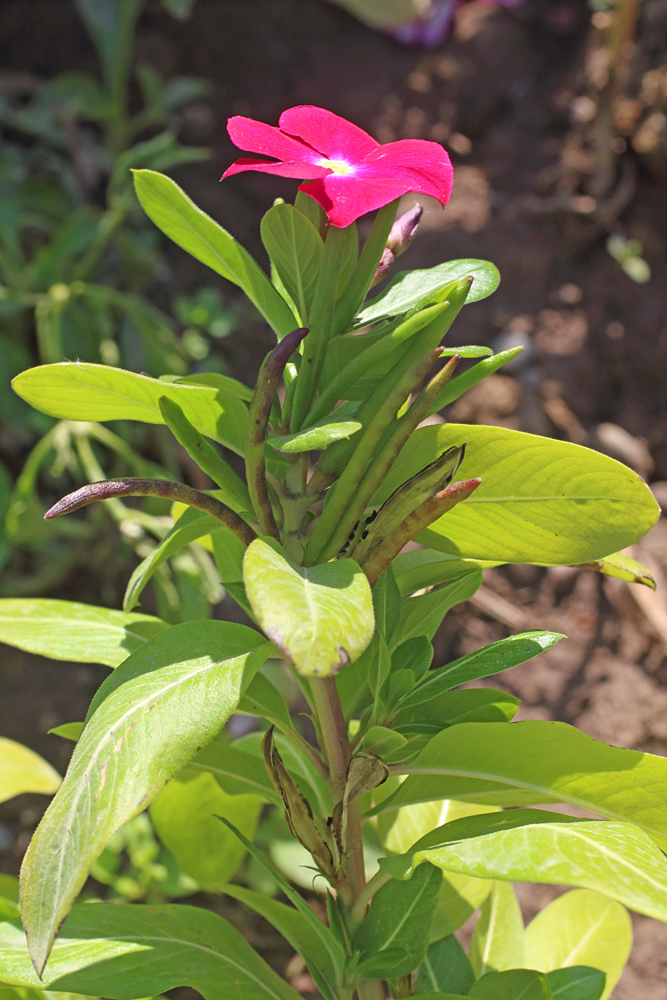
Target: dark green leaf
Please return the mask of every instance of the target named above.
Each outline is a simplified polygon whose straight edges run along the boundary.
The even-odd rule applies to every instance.
[[[409,694],[401,705],[401,710],[424,703],[461,684],[493,675],[526,661],[554,645],[564,637],[562,634],[535,630],[515,635],[491,644],[433,671],[428,672],[419,686]]]
[[[410,974],[423,960],[428,945],[430,924],[437,898],[442,876],[437,869],[426,867],[418,883],[393,881],[380,888],[373,898],[369,911],[357,930],[353,942],[354,947],[362,951],[362,958],[373,956],[389,948],[400,947],[407,953],[402,962],[393,968],[391,975],[397,977]],[[406,886],[413,886],[411,891],[405,892]]]
[[[415,995],[422,995],[426,993],[440,991],[467,995],[475,980],[475,975],[469,960],[462,946],[453,934],[433,943],[428,947],[426,955],[418,971],[416,991]]]
[[[145,906],[95,902],[77,906],[65,923],[41,981],[34,971],[20,927],[8,922],[0,926],[0,965],[2,980],[11,985],[68,993],[73,992],[119,1000],[137,996],[150,997],[180,986],[190,986],[209,1000],[225,1000],[237,996],[252,1000],[297,1000],[298,996],[265,962],[230,923],[206,909],[186,906]]]
[[[372,589],[374,610],[376,625],[386,642],[390,641],[393,634],[399,623],[402,607],[401,596],[394,578],[393,569],[390,565],[378,580]]]
[[[226,889],[226,894],[238,900],[258,913],[274,926],[304,960],[319,989],[327,1000],[338,1000],[340,985],[339,974],[343,969],[336,969],[331,957],[323,947],[320,935],[316,933],[310,920],[296,909],[262,894],[236,885],[229,885]]]
[[[546,973],[547,980],[551,989],[553,1000],[600,1000],[604,991],[606,978],[605,973],[599,970],[585,966],[573,966],[552,971]]]
[[[506,971],[488,973],[476,982],[470,991],[469,996],[483,1000],[552,1000],[552,994],[547,980],[544,974],[531,970],[514,968]]]
[[[392,650],[409,639],[421,636],[432,639],[447,612],[457,604],[470,598],[481,584],[481,572],[476,571],[468,573],[440,588],[425,594],[404,599],[399,623],[393,634],[391,648]]]

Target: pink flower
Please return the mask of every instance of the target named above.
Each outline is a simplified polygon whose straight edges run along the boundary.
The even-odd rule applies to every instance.
[[[243,171],[254,170],[285,177],[298,178],[306,182],[299,188],[319,203],[334,226],[344,229],[361,216],[390,202],[408,192],[427,195],[446,205],[451,193],[453,170],[448,154],[438,143],[422,140],[402,140],[382,145],[354,124],[322,108],[311,106],[299,106],[283,112],[276,127],[241,116],[231,117],[228,122],[228,134],[240,149],[273,157],[273,160],[241,158],[225,171],[223,178]]]

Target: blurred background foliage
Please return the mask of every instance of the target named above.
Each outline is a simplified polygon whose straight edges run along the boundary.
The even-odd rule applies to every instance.
[[[99,77],[72,70],[43,81],[28,74],[5,74],[0,81],[0,295],[0,377],[6,388],[14,375],[28,367],[71,359],[115,365],[150,374],[183,376],[205,362],[207,371],[223,371],[224,363],[209,356],[211,343],[232,333],[237,320],[216,288],[200,287],[192,298],[177,296],[165,311],[152,303],[150,292],[165,265],[158,233],[138,206],[132,187],[131,168],[146,167],[162,171],[208,158],[209,150],[179,141],[183,109],[206,96],[210,85],[196,77],[176,76],[166,79],[148,63],[133,60],[136,27],[144,0],[76,0],[76,6],[98,58]],[[179,472],[172,457],[161,449],[159,471],[140,456],[159,446],[149,430],[126,427],[116,435],[101,427],[54,421],[26,406],[11,390],[0,393],[1,442],[4,461],[0,461],[0,566],[5,566],[0,594],[36,594],[56,585],[70,573],[89,544],[100,542],[109,513],[119,523],[125,544],[119,554],[122,572],[129,550],[141,556],[152,538],[162,538],[171,519],[139,514],[119,503],[86,524],[44,523],[37,491],[43,481],[76,484],[122,474],[171,476]],[[161,606],[172,618],[185,595],[166,581]],[[187,17],[193,4],[164,0],[165,11],[177,18]],[[198,574],[191,561],[175,572],[182,582]],[[169,514],[164,503],[152,511]]]

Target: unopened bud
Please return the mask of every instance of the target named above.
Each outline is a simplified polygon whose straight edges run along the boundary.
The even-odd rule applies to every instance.
[[[381,281],[387,274],[391,268],[395,259],[407,250],[416,234],[423,211],[423,207],[419,204],[415,204],[412,208],[399,217],[393,224],[384,250],[372,282],[371,288]]]
[[[416,234],[424,208],[419,204],[415,204],[412,208],[398,218],[394,223],[392,227],[387,241],[386,248],[392,251],[394,256],[397,257],[407,250]]]

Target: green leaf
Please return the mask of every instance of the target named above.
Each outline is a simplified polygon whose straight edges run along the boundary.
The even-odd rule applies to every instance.
[[[83,730],[85,723],[81,722],[69,722],[53,728],[49,730],[49,734],[56,735],[64,739],[70,740],[74,742],[77,742]]]
[[[436,734],[446,726],[472,722],[509,722],[515,716],[520,704],[519,699],[502,691],[489,688],[476,688],[446,692],[414,708],[401,711],[392,724],[402,732]]]
[[[543,974],[530,970],[518,968],[512,968],[506,971],[492,972],[487,974],[477,981],[471,990],[468,996],[484,1000],[552,1000],[552,995],[547,978]]]
[[[487,973],[519,968],[524,964],[524,926],[520,908],[513,887],[508,882],[495,882],[489,895],[482,905],[471,941],[469,955],[471,963],[477,977],[483,976]]]
[[[401,703],[401,710],[424,703],[461,684],[494,675],[528,660],[556,644],[564,636],[560,633],[546,632],[536,630],[517,634],[484,647],[477,651],[427,673],[422,681]]]
[[[547,973],[546,975],[554,1000],[600,1000],[604,992],[606,978],[605,973],[599,970],[582,965],[559,969]]]
[[[155,225],[184,250],[225,278],[239,286],[264,317],[280,339],[294,328],[294,318],[286,303],[248,252],[224,229],[195,205],[176,183],[164,175],[148,170],[134,170],[135,189],[140,203]]]
[[[378,831],[382,845],[385,849],[393,854],[402,855],[425,835],[445,823],[470,816],[488,812],[497,813],[497,807],[483,806],[451,800],[442,800],[420,803],[383,813],[378,818]]]
[[[500,563],[487,560],[477,560],[465,559],[449,554],[423,548],[401,553],[392,564],[401,596],[405,597],[417,591],[451,581],[471,571],[500,565]]]
[[[372,695],[374,701],[378,699],[381,690],[391,670],[391,659],[387,644],[380,630],[376,629],[369,645],[357,662],[358,668],[362,673]]]
[[[334,968],[341,968],[345,961],[345,950],[333,932],[323,921],[319,919],[301,896],[297,893],[280,873],[276,867],[272,864],[230,822],[224,818],[220,817],[221,822],[235,833],[258,864],[268,872],[295,908],[306,920],[315,938],[319,940],[319,947],[325,951],[328,956],[325,960],[328,964],[330,960]],[[303,850],[294,840],[289,843]]]
[[[443,874],[443,881],[437,902],[431,928],[431,941],[443,935],[452,934],[464,924],[488,897],[494,884],[493,880],[479,879],[447,872]]]
[[[203,537],[229,531],[221,521],[194,508],[188,508],[178,519],[165,537],[153,548],[149,554],[134,570],[127,585],[123,604],[125,612],[129,612],[136,606],[145,587],[161,564],[178,552],[186,545]],[[211,491],[214,496],[215,491]]]
[[[253,680],[237,708],[240,713],[261,717],[266,721],[275,725],[284,732],[294,728],[288,707],[283,697],[274,685],[263,674],[258,673]]]
[[[398,486],[432,462],[449,447],[467,441],[466,455],[456,474],[459,478],[482,477],[483,483],[468,500],[454,508],[418,536],[417,542],[465,558],[548,565],[582,563],[605,556],[638,541],[654,523],[660,511],[648,487],[626,466],[606,456],[574,444],[497,427],[447,424],[420,428],[412,435],[372,503],[382,503]]]
[[[158,402],[162,417],[177,441],[205,474],[209,476],[218,486],[219,498],[236,511],[252,511],[252,502],[246,485],[216,450],[189,422],[178,404],[163,395]]]
[[[24,746],[9,739],[0,737],[0,803],[27,792],[46,794],[53,794],[57,791],[61,782],[60,776],[52,766],[35,753]]]
[[[271,434],[267,435],[267,443],[277,451],[287,454],[296,454],[314,450],[324,450],[335,441],[349,438],[362,427],[361,423],[353,419],[344,419],[344,406],[333,414],[326,416],[308,428],[287,435]],[[353,404],[355,410],[358,404]]]
[[[338,972],[328,952],[323,948],[320,936],[315,932],[310,921],[296,909],[272,898],[246,888],[230,884],[226,889],[226,894],[238,900],[259,914],[276,928],[292,947],[304,960],[319,989],[327,1000],[337,1000],[340,988]]]
[[[392,967],[391,976],[396,977],[410,974],[423,960],[428,945],[430,924],[434,909],[441,880],[441,873],[436,869],[426,867],[418,883],[412,885],[412,892],[400,891],[411,885],[412,881],[405,883],[393,881],[380,888],[373,898],[368,912],[356,932],[353,942],[354,948],[362,951],[362,958],[374,956],[391,948],[400,947],[406,952],[403,960]]]
[[[667,758],[607,745],[592,739],[573,727],[558,722],[526,721],[508,723],[465,723],[448,729],[433,738],[417,760],[400,769],[409,775],[391,802],[392,806],[447,797],[499,805],[517,805],[559,801],[568,802],[617,820],[627,820],[643,828],[663,847],[667,844],[667,817],[664,806],[667,795]]]
[[[232,745],[224,731],[214,738],[188,766],[179,778],[190,772],[203,772],[213,775],[220,788],[229,795],[258,796],[267,801],[280,805],[282,801],[270,781],[263,760]],[[249,693],[261,675],[257,674],[249,686]]]
[[[121,826],[148,805],[160,790],[218,732],[239,701],[257,669],[273,648],[257,633],[243,626],[215,621],[197,621],[172,627],[147,641],[107,678],[93,698],[85,727],[61,787],[42,820],[27,851],[22,868],[22,913],[36,967],[42,970],[59,927],[98,855]]]
[[[372,589],[374,610],[376,625],[378,629],[388,643],[400,621],[402,607],[401,595],[396,584],[391,564],[380,577]]]
[[[606,575],[628,581],[645,585],[654,590],[656,589],[656,582],[652,574],[640,563],[620,553],[614,553],[603,558],[579,565],[583,568],[593,570]]]
[[[389,979],[393,977],[394,970],[400,967],[405,961],[407,953],[403,948],[396,946],[371,954],[360,961],[356,969],[357,975],[363,979]]]
[[[454,935],[450,935],[431,944],[421,965],[418,970],[415,996],[431,992],[453,992],[466,996],[475,981],[475,974],[466,953]]]
[[[35,654],[59,660],[87,663],[100,663],[114,668],[149,638],[167,628],[167,623],[153,616],[127,613],[63,600],[61,599],[0,599],[0,641]]]
[[[485,260],[463,259],[445,263],[429,269],[399,272],[381,293],[367,303],[358,315],[359,324],[364,325],[386,317],[394,316],[417,307],[423,308],[431,303],[431,298],[452,282],[459,281],[470,276],[475,277],[467,300],[467,304],[480,300],[488,296],[498,287],[500,276],[496,266]]]
[[[434,653],[433,646],[425,636],[418,636],[399,645],[395,650],[392,657],[392,666],[395,670],[406,669],[411,670],[417,682],[422,680],[429,668],[433,659]]]
[[[247,428],[248,412],[246,404],[234,394],[210,387],[183,383],[169,383],[143,375],[98,364],[64,362],[30,369],[17,375],[11,384],[19,396],[40,411],[59,418],[83,421],[136,420],[151,424],[164,424],[158,400],[164,396],[178,404],[189,421],[200,433],[219,442],[239,454],[243,454]]]
[[[352,559],[343,559],[308,568],[300,567],[276,547],[258,538],[248,547],[244,560],[244,578],[247,595],[256,618],[266,633],[302,676],[328,677],[359,657],[371,640],[374,628],[371,590],[364,573]]]
[[[96,903],[77,905],[63,927],[41,981],[35,974],[20,926],[8,923],[0,925],[0,974],[5,982],[15,986],[79,993],[121,1000],[139,996],[149,997],[180,986],[190,986],[208,1000],[229,1000],[233,995],[255,1000],[297,1000],[298,996],[263,960],[234,927],[220,916],[205,909],[178,905],[150,906]]]
[[[525,933],[525,964],[546,973],[568,966],[585,965],[601,970],[606,976],[606,983],[600,1000],[606,1000],[612,993],[630,953],[632,945],[632,924],[628,913],[622,905],[592,891],[577,889],[560,896],[539,913],[528,926]]]
[[[273,207],[264,216],[261,223],[261,237],[271,260],[288,293],[297,307],[303,324],[307,324],[324,252],[324,244],[315,226],[300,210],[289,204],[281,204]]]
[[[250,840],[254,836],[263,800],[255,795],[227,795],[211,772],[192,775],[186,772],[167,784],[150,806],[150,814],[159,838],[172,854],[180,868],[205,890],[211,892],[222,892],[226,884],[234,875],[246,852],[238,840],[216,817],[221,814],[228,815]]]
[[[423,861],[447,870],[476,877],[540,883],[565,884],[595,890],[643,914],[667,921],[667,860],[647,834],[628,823],[582,820],[542,810],[518,809],[497,815],[482,815],[451,822],[425,835],[400,857],[380,859],[381,866],[395,877],[405,878]]]
[[[399,622],[393,634],[390,650],[412,638],[424,635],[428,640],[432,639],[447,612],[457,604],[470,598],[480,586],[482,581],[481,571],[472,571],[438,589],[425,594],[404,599]]]

